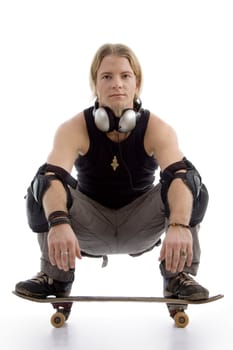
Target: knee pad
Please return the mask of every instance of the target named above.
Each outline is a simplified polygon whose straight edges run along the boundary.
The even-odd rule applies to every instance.
[[[194,226],[202,221],[206,211],[209,197],[208,192],[206,186],[202,182],[201,176],[197,170],[190,161],[184,158],[180,161],[172,164],[167,167],[161,174],[160,181],[162,185],[161,190],[161,195],[163,202],[165,206],[165,216],[169,218],[170,212],[167,196],[168,190],[172,181],[177,178],[181,178],[186,185],[192,193],[193,197],[193,208],[191,217],[190,222],[190,226]],[[186,172],[177,172],[180,170],[186,170]]]
[[[44,193],[46,192],[50,185],[52,180],[57,180],[61,181],[66,191],[67,195],[67,208],[69,209],[72,204],[72,199],[69,187],[76,188],[77,182],[65,169],[49,164],[45,164],[39,168],[36,174],[27,190],[27,193],[25,197],[26,201],[26,211],[29,227],[35,232],[39,233],[48,231],[48,223],[44,211],[42,202]],[[50,175],[46,175],[47,172],[51,172],[54,173]]]
[[[199,196],[195,199],[194,200],[193,204],[192,213],[190,221],[190,225],[191,227],[195,226],[200,223],[203,219],[205,215],[208,204],[209,198],[208,192],[206,186],[203,184],[202,184],[200,189]]]

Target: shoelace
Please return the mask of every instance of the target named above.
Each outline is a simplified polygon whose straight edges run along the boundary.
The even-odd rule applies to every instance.
[[[53,283],[53,279],[49,277],[45,274],[44,273],[40,273],[38,274],[33,278],[32,279],[35,283],[42,284],[46,283],[47,284],[52,285]]]
[[[183,273],[180,273],[177,277],[178,282],[182,285],[188,286],[193,285],[197,286],[197,282],[188,275],[186,273],[182,272]]]

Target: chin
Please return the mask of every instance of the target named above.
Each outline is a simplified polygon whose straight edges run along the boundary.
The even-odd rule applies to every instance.
[[[132,108],[127,106],[129,105],[124,104],[126,103],[120,102],[116,102],[118,103],[112,103],[110,107],[113,110],[115,115],[117,116],[121,116],[121,115],[124,109],[125,110],[127,108]]]

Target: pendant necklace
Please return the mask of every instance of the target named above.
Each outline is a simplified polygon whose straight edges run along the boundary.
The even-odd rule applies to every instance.
[[[111,153],[115,154],[112,159],[112,161],[110,165],[112,167],[113,171],[116,171],[119,166],[120,165],[118,161],[117,156],[116,154],[119,153],[119,135],[118,137],[118,141],[117,143],[115,142],[112,143],[112,146],[113,152]]]
[[[113,171],[117,171],[115,170],[117,169],[119,165],[118,160],[116,156],[117,155],[115,155],[112,160],[111,166],[112,166]]]

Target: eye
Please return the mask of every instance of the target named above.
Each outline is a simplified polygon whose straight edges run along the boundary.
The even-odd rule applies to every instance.
[[[123,79],[127,79],[131,78],[131,74],[129,73],[124,73],[122,76]]]
[[[110,80],[111,79],[111,75],[107,74],[104,74],[102,77],[103,80]]]

